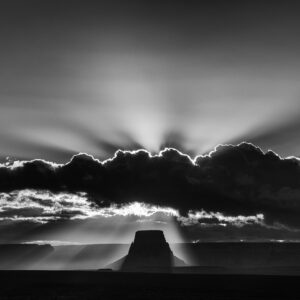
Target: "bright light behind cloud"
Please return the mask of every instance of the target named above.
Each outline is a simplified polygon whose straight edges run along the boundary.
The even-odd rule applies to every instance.
[[[101,208],[91,204],[87,197],[86,193],[79,193],[75,194],[69,193],[54,193],[42,190],[37,191],[33,190],[22,190],[9,193],[0,193],[0,221],[7,220],[25,220],[44,223],[52,220],[65,219],[81,219],[101,217],[105,218],[119,216],[125,217],[128,216],[135,216],[141,218],[146,218],[156,214],[162,214],[166,216],[171,216],[178,217],[179,215],[177,211],[171,208],[149,205],[139,202],[132,202],[121,206],[113,205],[107,207]]]
[[[103,137],[113,144],[122,144],[123,132],[145,148],[151,151],[158,151],[161,145],[169,135],[176,131],[181,138],[170,142],[182,144],[185,149],[191,149],[198,154],[211,150],[216,144],[237,140],[246,139],[248,134],[257,128],[264,126],[275,126],[280,119],[282,123],[288,118],[294,115],[294,111],[298,104],[293,95],[295,88],[291,85],[276,78],[271,82],[264,75],[259,78],[247,72],[236,76],[236,70],[228,70],[225,78],[222,71],[215,71],[214,75],[206,76],[214,67],[208,63],[201,60],[198,53],[194,57],[188,56],[193,62],[182,60],[181,56],[166,57],[162,55],[152,58],[144,55],[132,57],[108,55],[105,59],[105,63],[98,64],[99,59],[95,56],[78,70],[78,85],[86,95],[85,100],[89,101],[89,105],[78,108],[73,105],[71,117],[78,116],[83,126],[95,135]],[[106,118],[98,118],[105,110]],[[262,106],[262,101],[272,104]],[[92,153],[96,150],[89,149]]]
[[[104,208],[99,210],[99,215],[107,217],[118,215],[123,216],[128,216],[132,215],[140,217],[149,217],[155,214],[160,213],[164,214],[167,216],[174,216],[178,217],[179,215],[177,211],[171,208],[157,206],[153,206],[138,202],[134,202],[126,205],[123,205],[120,207],[114,205],[108,208]]]
[[[80,60],[76,55],[64,62],[66,69],[71,68],[73,76],[70,85],[63,88],[61,97],[58,103],[54,103],[50,115],[49,110],[42,108],[22,110],[17,107],[9,108],[5,107],[0,109],[0,119],[6,119],[4,136],[0,147],[1,153],[17,157],[42,158],[61,161],[61,157],[53,154],[60,153],[66,160],[71,156],[67,153],[87,152],[99,157],[109,157],[118,148],[135,148],[139,145],[150,151],[158,151],[163,143],[168,141],[171,147],[178,145],[197,154],[201,154],[210,150],[217,144],[250,139],[263,129],[276,128],[298,118],[299,104],[294,74],[287,74],[291,80],[283,80],[278,76],[273,76],[277,71],[269,68],[265,75],[252,73],[243,66],[216,68],[213,58],[201,60],[199,53],[190,55],[187,62],[179,52],[169,57],[159,53],[153,58],[144,53],[130,58],[126,53],[122,55],[112,53],[108,55],[101,52],[97,55],[90,55],[79,65]],[[294,154],[290,148],[280,154],[284,156]],[[278,145],[272,143],[267,146],[276,150]],[[176,138],[168,140],[174,133]],[[19,118],[6,118],[11,115]]]
[[[28,221],[44,223],[55,220],[65,219],[69,220],[78,219],[98,218],[125,217],[136,216],[138,222],[150,221],[161,222],[170,221],[170,217],[174,217],[184,226],[200,225],[201,226],[226,226],[229,224],[239,227],[251,224],[258,224],[263,225],[264,219],[263,213],[251,216],[227,216],[219,212],[194,211],[190,211],[187,216],[181,216],[178,211],[172,208],[151,205],[136,201],[121,205],[112,205],[108,207],[98,207],[94,205],[89,201],[86,193],[79,193],[75,194],[69,193],[54,193],[42,190],[21,190],[8,193],[0,193],[0,221],[8,220],[23,221]],[[154,215],[158,216],[160,215],[165,216],[165,220],[148,219]]]

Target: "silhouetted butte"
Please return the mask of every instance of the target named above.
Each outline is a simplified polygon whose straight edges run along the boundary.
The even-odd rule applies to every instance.
[[[137,231],[135,235],[134,241],[131,245],[129,250],[128,255],[111,265],[113,269],[119,268],[123,271],[137,272],[141,271],[152,272],[170,272],[173,266],[182,266],[186,264],[174,255],[170,248],[169,244],[167,243],[162,230],[147,230],[143,231]]]

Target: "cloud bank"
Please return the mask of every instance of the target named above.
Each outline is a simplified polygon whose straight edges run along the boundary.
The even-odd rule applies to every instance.
[[[121,207],[130,205],[135,202],[142,203],[149,207],[169,208],[178,213],[183,224],[232,224],[237,226],[253,224],[262,224],[266,226],[288,228],[292,230],[300,229],[299,213],[300,209],[300,166],[297,157],[283,158],[270,151],[264,153],[260,148],[248,143],[242,143],[238,145],[220,145],[207,155],[197,156],[193,159],[175,149],[167,148],[155,155],[144,150],[130,151],[117,151],[111,159],[100,161],[87,154],[76,154],[67,164],[57,164],[43,160],[17,161],[0,165],[1,218],[18,217],[54,218],[58,216],[85,217],[97,215],[101,211],[103,215],[111,213],[107,209],[114,207],[114,212],[121,214]],[[46,197],[37,191],[47,191]],[[35,191],[34,197],[31,191],[28,195],[28,190]]]

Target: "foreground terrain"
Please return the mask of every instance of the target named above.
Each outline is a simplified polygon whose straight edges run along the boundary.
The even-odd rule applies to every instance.
[[[296,276],[238,275],[173,274],[141,273],[127,273],[103,271],[0,271],[0,299],[121,299],[233,299],[300,299],[300,277]]]

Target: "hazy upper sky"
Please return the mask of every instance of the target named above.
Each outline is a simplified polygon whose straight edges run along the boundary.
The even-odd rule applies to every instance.
[[[244,140],[252,142],[265,149],[271,148],[283,156],[300,155],[300,143],[298,138],[300,131],[300,55],[300,6],[295,2],[243,1],[198,1],[186,3],[174,1],[64,1],[10,1],[1,1],[0,14],[0,34],[1,38],[0,57],[0,157],[32,159],[37,157],[59,162],[67,161],[73,153],[81,151],[103,158],[111,156],[117,148],[132,149],[142,147],[151,151],[157,151],[164,145],[174,146],[191,154],[200,154],[209,151],[218,143],[237,143]]]

